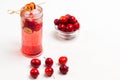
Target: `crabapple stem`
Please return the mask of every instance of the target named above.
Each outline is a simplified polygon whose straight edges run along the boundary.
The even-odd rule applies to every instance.
[[[45,59],[46,59],[46,57],[42,57]]]
[[[53,74],[53,79],[55,79],[55,76]]]

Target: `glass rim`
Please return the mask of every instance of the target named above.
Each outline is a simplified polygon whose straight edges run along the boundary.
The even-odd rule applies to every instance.
[[[79,29],[75,31],[70,32],[66,32],[62,31],[57,28],[57,25],[54,26],[56,31],[64,34],[74,34],[80,31],[79,30]]]
[[[20,12],[20,16],[26,18],[31,18],[30,16],[30,14],[31,14],[33,10],[32,10],[31,12],[24,9],[25,6],[21,8]],[[36,4],[36,9],[34,9],[34,10],[38,10],[39,12],[37,14],[33,14],[33,15],[37,15],[37,17],[32,17],[34,19],[35,19],[39,18],[43,16],[43,8],[41,6],[37,5]],[[27,13],[28,12],[28,14],[24,14]],[[23,14],[22,12],[23,10]],[[22,14],[22,15],[21,16],[21,14]]]

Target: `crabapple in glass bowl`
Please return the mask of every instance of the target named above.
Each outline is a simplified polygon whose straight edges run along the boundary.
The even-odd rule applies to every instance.
[[[65,16],[61,16],[59,19],[55,19],[54,21],[55,27],[57,34],[60,38],[67,39],[69,39],[67,40],[75,38],[78,33],[80,28],[80,24],[74,16],[67,14]]]

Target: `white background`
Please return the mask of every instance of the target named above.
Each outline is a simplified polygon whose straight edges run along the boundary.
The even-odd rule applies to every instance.
[[[42,55],[37,58],[41,59],[42,63],[42,64],[39,69],[40,73],[39,77],[36,79],[39,80],[120,80],[120,7],[119,3],[120,4],[119,0],[34,0],[35,3],[39,3],[44,1],[47,3],[43,5],[42,5],[44,12],[44,18],[43,23],[44,21],[43,30],[43,51]],[[29,72],[31,68],[30,66],[30,62],[31,58],[24,57],[20,51],[21,45],[21,36],[20,15],[16,14],[11,15],[7,13],[8,8],[9,9],[18,10],[24,5],[33,0],[11,0],[13,1],[6,0],[2,0],[0,3],[0,80],[32,80],[29,76]],[[64,15],[68,13],[72,15],[73,15],[77,18],[81,25],[79,36],[76,39],[68,41],[57,39],[54,35],[55,29],[54,31],[54,26],[53,22],[55,18],[59,18],[62,15]],[[53,69],[54,67],[54,73],[55,79],[53,77],[47,78],[44,75],[44,58],[42,57],[49,57],[53,58],[54,62]],[[59,67],[57,64],[58,60],[58,58],[63,55],[68,56],[69,60],[67,64],[69,67],[69,71],[67,75],[60,75],[58,71]]]

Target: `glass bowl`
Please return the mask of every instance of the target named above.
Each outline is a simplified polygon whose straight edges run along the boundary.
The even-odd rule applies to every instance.
[[[72,39],[78,36],[79,30],[79,29],[73,32],[65,32],[58,29],[56,25],[55,26],[56,34],[59,38],[63,39],[68,40]]]

